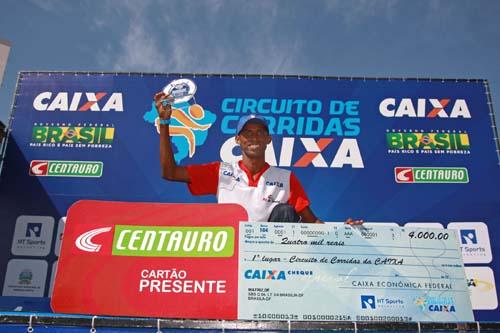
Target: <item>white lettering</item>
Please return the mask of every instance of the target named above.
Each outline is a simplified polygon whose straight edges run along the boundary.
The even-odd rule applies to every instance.
[[[364,164],[362,158],[357,141],[356,139],[344,139],[341,144],[332,162],[331,167],[334,168],[342,168],[346,164],[350,164],[352,168],[364,168]]]
[[[120,232],[117,242],[116,247],[119,250],[126,250],[126,247],[122,245],[125,235],[131,232],[130,230],[124,230]]]

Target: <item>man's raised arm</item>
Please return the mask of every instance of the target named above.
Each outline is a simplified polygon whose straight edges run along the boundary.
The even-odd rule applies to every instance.
[[[172,112],[172,106],[169,104],[164,105],[163,102],[169,98],[164,92],[159,92],[154,97],[155,103],[159,118],[160,140],[160,160],[162,173],[162,177],[167,180],[183,182],[190,182],[189,174],[186,167],[178,166],[175,161],[172,148],[169,131],[169,125]]]

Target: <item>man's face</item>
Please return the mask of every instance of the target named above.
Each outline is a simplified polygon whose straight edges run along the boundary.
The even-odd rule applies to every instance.
[[[245,155],[252,158],[265,157],[265,151],[267,146],[271,141],[271,137],[266,129],[266,127],[260,124],[249,123],[245,125],[240,134],[236,136],[236,141],[240,146],[243,153]]]

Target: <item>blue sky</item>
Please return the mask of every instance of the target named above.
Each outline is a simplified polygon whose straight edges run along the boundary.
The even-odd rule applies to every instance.
[[[480,78],[489,80],[494,106],[500,104],[500,1],[492,0],[419,1],[397,0],[264,1],[216,0],[209,1],[97,0],[68,1],[64,0],[2,0],[0,4],[0,39],[11,41],[12,47],[0,95],[0,120],[7,124],[18,70],[171,72],[222,73],[303,74],[337,76],[452,78]],[[500,106],[496,106],[495,113],[498,120]]]

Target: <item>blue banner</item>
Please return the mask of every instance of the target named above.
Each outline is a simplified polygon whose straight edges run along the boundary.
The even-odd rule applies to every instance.
[[[499,234],[500,202],[498,191],[500,180],[496,133],[485,81],[400,80],[202,75],[67,73],[20,73],[12,117],[11,129],[0,182],[0,218],[3,228],[0,238],[0,281],[2,288],[1,310],[46,309],[57,264],[59,246],[67,208],[80,199],[146,202],[215,202],[214,197],[193,197],[185,184],[162,180],[159,159],[159,138],[152,96],[169,84],[170,90],[181,97],[176,102],[171,127],[176,161],[182,165],[239,159],[240,153],[234,139],[238,118],[256,112],[268,119],[273,140],[265,153],[269,164],[292,170],[301,181],[312,203],[311,208],[323,221],[340,222],[349,217],[408,226],[456,229],[460,238],[475,319],[492,320],[499,316],[495,277],[498,265],[493,258],[500,256],[498,245],[489,241]]]

